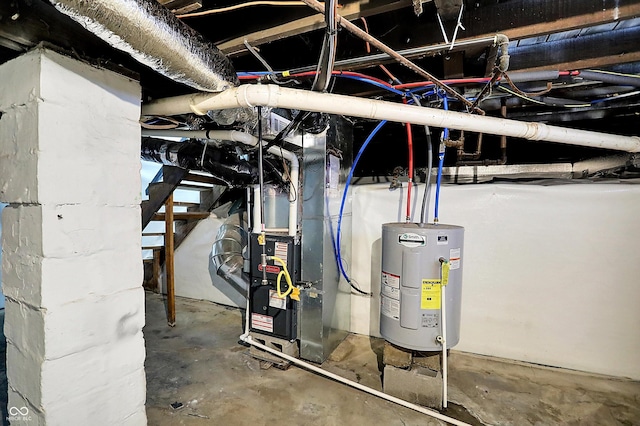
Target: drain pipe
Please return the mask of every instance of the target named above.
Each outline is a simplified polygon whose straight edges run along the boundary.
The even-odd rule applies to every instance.
[[[240,336],[240,340],[284,359],[303,368],[324,376],[362,391],[421,413],[457,426],[471,426],[469,424],[439,413],[439,412],[411,403],[384,393],[356,382],[347,379],[306,362],[273,349],[254,340],[247,332]],[[249,321],[247,320],[246,330],[249,330]],[[248,307],[246,312],[250,312]]]
[[[195,94],[161,99],[142,106],[142,116],[175,115],[194,112],[202,115],[211,110],[253,107],[257,105],[326,113],[371,119],[455,129],[539,141],[543,141],[632,152],[640,152],[640,136],[624,136],[552,126],[541,123],[535,123],[435,109],[378,100],[326,93],[320,93],[271,85],[242,85],[217,94]]]
[[[252,147],[258,145],[258,138],[248,133],[239,131],[227,130],[176,130],[178,129],[166,130],[142,129],[142,136],[165,137],[175,137],[192,138],[210,140],[221,140],[238,142]],[[285,149],[275,146],[271,146],[266,150],[271,154],[281,158],[289,162],[290,166],[289,174],[290,180],[288,235],[295,236],[297,232],[297,216],[298,212],[296,195],[299,189],[299,161],[296,154]],[[261,205],[259,197],[253,205]],[[253,217],[260,217],[260,211],[258,211],[258,216]],[[256,196],[260,195],[258,190]],[[254,232],[260,233],[260,231],[255,231],[254,227]]]
[[[175,81],[185,84],[198,90],[215,92],[238,85],[238,79],[229,59],[212,43],[208,42],[197,32],[182,22],[164,6],[154,0],[49,0],[59,11],[71,18],[116,49],[126,52],[139,62]]]

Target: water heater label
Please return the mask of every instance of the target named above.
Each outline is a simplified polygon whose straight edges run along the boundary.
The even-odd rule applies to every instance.
[[[251,327],[254,329],[268,332],[273,333],[273,317],[268,316],[259,314],[253,313],[251,317]]]
[[[450,249],[449,261],[451,270],[459,269],[460,267],[461,255],[461,251],[460,247],[455,249]]]
[[[433,313],[424,313],[422,316],[421,326],[427,328],[437,328],[439,325],[439,313],[435,312]]]
[[[381,313],[386,316],[394,319],[399,320],[400,304],[399,300],[397,300],[382,296],[381,301]]]
[[[400,276],[389,273],[382,271],[381,287],[381,291],[383,295],[399,300],[400,282]]]
[[[437,310],[441,309],[441,283],[439,279],[422,279],[421,305],[421,309],[426,310]]]
[[[417,247],[426,246],[426,237],[413,233],[404,233],[398,235],[398,243],[406,247],[412,248]]]
[[[448,245],[448,236],[445,234],[438,234],[437,237],[437,245]]]

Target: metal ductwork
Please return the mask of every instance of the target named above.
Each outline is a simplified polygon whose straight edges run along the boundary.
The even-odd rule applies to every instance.
[[[245,298],[249,287],[249,275],[243,272],[244,261],[243,252],[246,249],[248,241],[247,227],[245,216],[241,213],[230,215],[220,227],[212,249],[211,259],[217,275],[224,279],[231,287],[230,289],[219,289],[225,293],[231,300],[238,301],[238,298]],[[242,306],[242,301],[238,305]]]
[[[197,32],[182,22],[166,8],[154,0],[49,0],[56,8],[108,43],[115,48],[129,53],[134,59],[173,80],[203,91],[216,92],[238,85],[238,79],[230,60],[211,43],[207,41]]]

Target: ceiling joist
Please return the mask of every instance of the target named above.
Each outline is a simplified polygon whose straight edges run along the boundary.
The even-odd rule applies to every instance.
[[[324,17],[315,13],[311,16],[283,24],[272,27],[223,42],[217,45],[222,52],[232,57],[247,52],[244,42],[246,40],[253,46],[257,46],[300,34],[323,28],[325,27]],[[340,15],[349,20],[353,20],[396,10],[407,7],[411,7],[412,3],[411,0],[373,0],[366,2],[354,2],[345,4],[339,11]]]

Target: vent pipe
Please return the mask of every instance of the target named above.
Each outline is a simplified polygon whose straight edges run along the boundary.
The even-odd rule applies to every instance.
[[[201,91],[216,92],[238,85],[238,79],[229,59],[211,43],[207,41],[197,32],[182,22],[166,8],[154,0],[49,0],[57,9],[77,22],[113,47],[128,53],[136,60],[171,79]]]
[[[473,132],[500,135],[537,141],[544,141],[631,152],[640,152],[640,137],[619,135],[559,127],[538,123],[526,122],[494,117],[476,115],[371,99],[367,99],[350,96],[314,92],[271,85],[243,85],[218,94],[194,94],[161,99],[142,106],[142,116],[171,115],[193,112],[207,113],[207,111],[242,107],[247,109],[258,105],[276,108],[284,108],[343,115],[368,119],[383,120],[444,128],[444,127]]]
[[[180,142],[175,142],[143,136],[141,147],[141,156],[143,160],[179,167],[190,170],[200,170],[208,172],[221,182],[230,187],[242,187],[254,183],[257,179],[257,168],[253,165],[240,157],[233,146],[215,146],[194,141]]]

